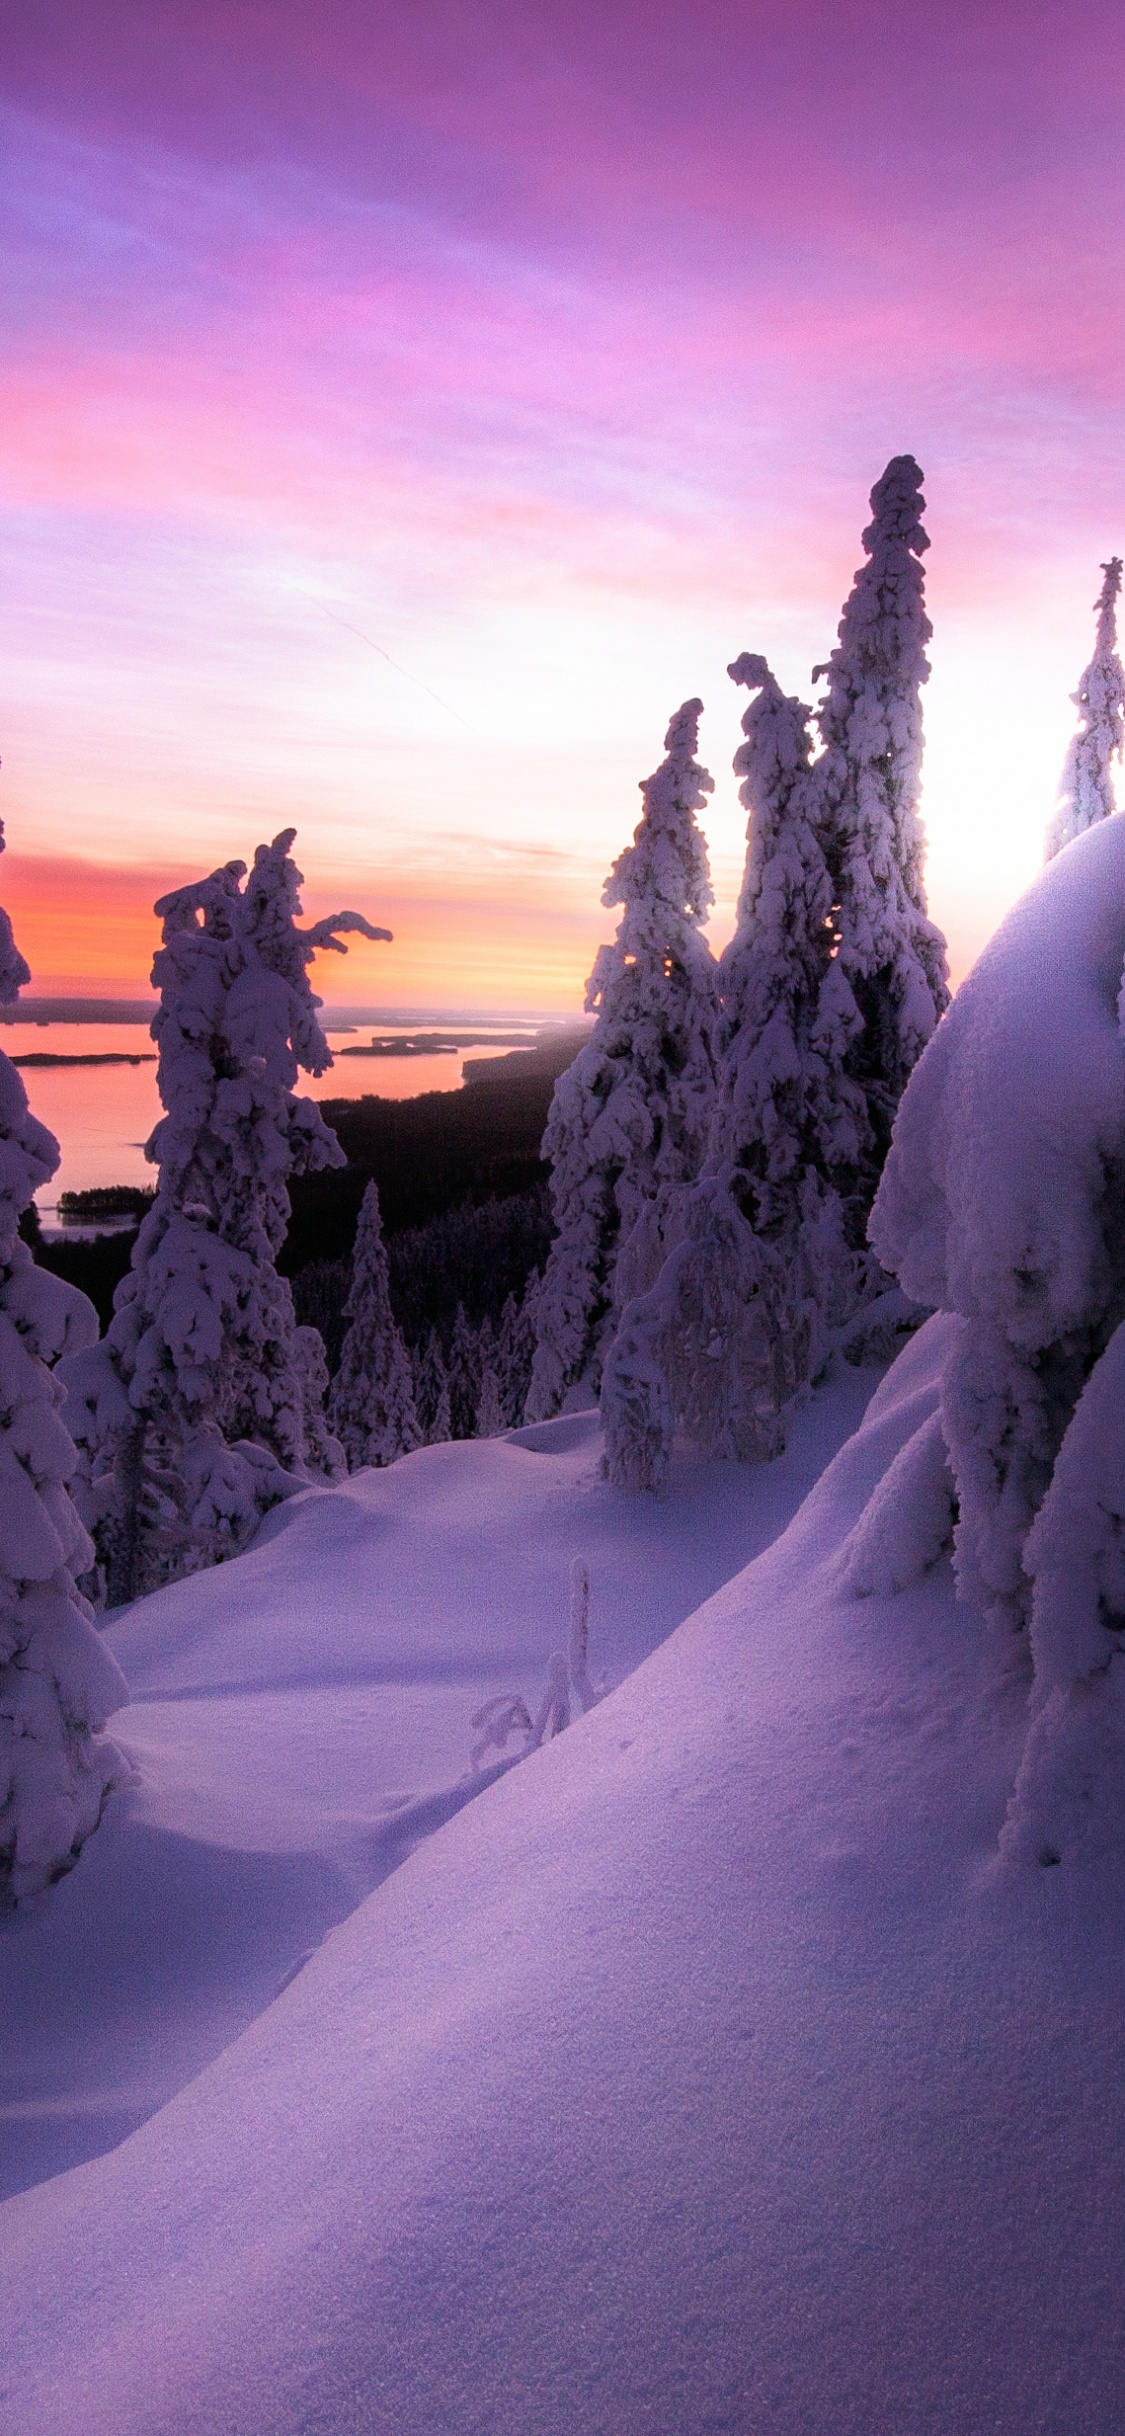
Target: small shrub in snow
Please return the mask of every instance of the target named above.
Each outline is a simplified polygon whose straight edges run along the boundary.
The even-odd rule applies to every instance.
[[[352,1471],[368,1466],[384,1466],[423,1443],[415,1404],[411,1359],[391,1310],[387,1256],[383,1240],[377,1186],[371,1181],[365,1191],[356,1234],[351,1288],[344,1312],[349,1323],[330,1400],[331,1421]]]
[[[100,1735],[107,1718],[128,1699],[123,1677],[91,1623],[91,1610],[75,1583],[93,1564],[94,1551],[67,1490],[79,1458],[59,1413],[63,1393],[51,1373],[59,1356],[88,1348],[98,1334],[94,1308],[73,1288],[35,1265],[17,1230],[20,1214],[59,1165],[58,1143],[31,1114],[20,1074],[0,1052],[0,1909],[47,1886],[69,1870],[100,1818],[109,1793],[128,1773],[120,1756]],[[7,914],[0,908],[0,1004],[11,1004],[30,975],[15,946]]]
[[[493,1749],[503,1756],[511,1736],[517,1733],[523,1735],[526,1748],[530,1748],[533,1734],[532,1721],[525,1702],[519,1695],[501,1694],[490,1699],[472,1716],[471,1724],[478,1737],[471,1748],[470,1761],[473,1772],[477,1772]]]
[[[1060,783],[1058,804],[1047,833],[1046,860],[1050,860],[1071,840],[1116,810],[1112,763],[1121,760],[1125,741],[1125,675],[1117,648],[1116,605],[1121,586],[1122,560],[1116,557],[1103,564],[1104,583],[1096,607],[1098,613],[1094,653],[1072,698],[1080,713],[1079,726],[1069,748]]]
[[[471,1749],[471,1767],[476,1772],[492,1749],[503,1755],[512,1734],[522,1734],[527,1753],[564,1731],[572,1720],[572,1690],[585,1714],[600,1698],[590,1678],[588,1661],[590,1577],[586,1560],[575,1557],[570,1568],[570,1624],[567,1652],[555,1651],[548,1660],[545,1691],[534,1721],[522,1696],[510,1694],[495,1695],[474,1714],[470,1722],[478,1737]]]
[[[585,1374],[598,1378],[603,1342],[623,1295],[642,1291],[659,1269],[666,1227],[684,1185],[699,1171],[715,1080],[711,1037],[716,1013],[713,959],[700,931],[712,901],[704,840],[694,820],[713,784],[695,759],[700,702],[685,702],[667,730],[665,763],[643,784],[644,816],[608,879],[602,902],[624,906],[616,941],[598,951],[585,1002],[598,1016],[590,1038],[556,1087],[542,1148],[552,1163],[552,1196],[558,1231],[548,1256],[537,1312],[537,1340],[526,1410],[529,1421],[552,1417]],[[627,1289],[618,1286],[618,1262],[627,1269]]]
[[[531,1748],[538,1749],[544,1741],[552,1739],[567,1728],[571,1721],[569,1672],[565,1655],[555,1651],[548,1660],[546,1686],[541,1706],[532,1727]]]
[[[386,938],[353,912],[298,929],[299,883],[288,831],[258,851],[250,874],[237,862],[159,901],[164,936],[152,973],[162,1001],[152,1029],[159,1048],[158,1082],[166,1113],[146,1149],[160,1170],[155,1202],[143,1222],[104,1343],[66,1366],[69,1419],[86,1457],[85,1504],[108,1557],[111,1596],[121,1599],[238,1552],[270,1505],[319,1473],[325,1457],[321,1421],[307,1426],[291,1292],[274,1265],[289,1220],[288,1176],[344,1163],[315,1103],[293,1094],[300,1069],[320,1075],[331,1062],[306,968],[319,948],[343,950],[340,931]]]

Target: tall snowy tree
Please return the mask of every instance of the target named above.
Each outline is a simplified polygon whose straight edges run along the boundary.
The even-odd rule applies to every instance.
[[[58,1411],[64,1396],[51,1371],[60,1354],[88,1347],[97,1336],[97,1316],[84,1295],[36,1266],[18,1231],[19,1216],[59,1165],[59,1144],[30,1113],[21,1076],[0,1052],[0,1910],[52,1883],[70,1868],[99,1820],[110,1792],[129,1772],[100,1729],[129,1696],[120,1671],[91,1623],[91,1610],[75,1582],[93,1563],[94,1551],[67,1490],[79,1458]],[[7,914],[0,908],[0,1004],[11,1005],[30,975],[15,946]]]
[[[153,1026],[164,1115],[146,1150],[160,1170],[156,1199],[142,1226],[105,1340],[66,1366],[69,1423],[86,1448],[89,1510],[104,1536],[112,1597],[124,1598],[239,1551],[270,1504],[318,1474],[318,1430],[308,1429],[290,1288],[274,1266],[289,1221],[288,1176],[343,1164],[343,1155],[313,1101],[293,1094],[300,1069],[319,1075],[332,1063],[306,969],[319,948],[344,950],[339,932],[387,938],[356,913],[344,913],[299,930],[301,876],[290,858],[291,830],[257,851],[252,871],[235,862],[158,902],[164,937],[152,971],[162,1002]]]
[[[846,1241],[845,1209],[868,1138],[864,1094],[844,1073],[845,1058],[861,1027],[860,1011],[835,953],[835,891],[825,852],[822,799],[805,705],[784,695],[763,658],[744,653],[728,673],[755,696],[743,719],[745,740],[734,761],[749,819],[747,860],[735,934],[718,968],[723,1010],[716,1095],[703,1176],[683,1204],[683,1233],[649,1294],[628,1306],[607,1364],[602,1403],[609,1477],[620,1487],[660,1486],[667,1474],[673,1428],[679,1422],[708,1453],[750,1458],[775,1453],[783,1442],[785,1407],[818,1366],[857,1293],[857,1262]]]
[[[682,1190],[699,1172],[714,1088],[712,1035],[717,1008],[713,958],[700,930],[712,902],[705,843],[694,819],[714,784],[695,759],[701,702],[691,699],[676,713],[665,736],[666,760],[642,786],[644,810],[632,844],[617,859],[603,893],[603,904],[624,907],[615,942],[600,949],[587,987],[586,1006],[598,1016],[592,1035],[556,1087],[542,1148],[553,1167],[551,1191],[558,1231],[549,1254],[537,1309],[537,1342],[527,1408],[530,1421],[557,1413],[569,1389],[588,1373],[597,1381],[604,1341],[624,1295],[639,1293],[656,1275]]]
[[[416,1410],[410,1357],[390,1305],[387,1256],[383,1238],[377,1185],[371,1180],[364,1193],[354,1246],[352,1284],[345,1311],[349,1325],[328,1406],[332,1427],[344,1447],[350,1470],[387,1465],[424,1442]]]
[[[933,632],[924,608],[922,474],[912,457],[893,458],[871,493],[873,520],[862,536],[868,562],[858,571],[838,629],[839,642],[827,664],[812,673],[829,681],[817,715],[824,749],[817,767],[825,848],[832,878],[837,961],[862,1019],[847,1050],[847,1071],[863,1091],[867,1106],[866,1142],[851,1228],[858,1242],[877,1186],[902,1090],[949,999],[944,939],[927,914],[923,874],[924,835],[918,806],[923,743],[920,690],[930,674],[924,648]]]
[[[1080,713],[1079,726],[1069,748],[1060,783],[1058,804],[1047,834],[1045,860],[1050,860],[1072,839],[1116,810],[1112,768],[1113,759],[1121,761],[1125,742],[1125,675],[1117,647],[1116,606],[1122,579],[1122,560],[1116,557],[1103,564],[1104,583],[1095,607],[1098,614],[1093,656],[1072,699]]]

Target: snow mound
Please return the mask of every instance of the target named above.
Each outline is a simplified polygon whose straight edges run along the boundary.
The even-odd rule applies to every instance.
[[[540,1715],[551,1654],[566,1644],[573,1560],[585,1558],[591,1574],[589,1666],[594,1688],[618,1682],[707,1595],[778,1534],[861,1413],[875,1373],[845,1372],[810,1403],[782,1462],[753,1472],[685,1461],[665,1501],[626,1499],[601,1481],[597,1413],[574,1414],[500,1440],[437,1445],[330,1491],[307,1490],[276,1510],[250,1552],[143,1599],[107,1629],[134,1689],[122,1740],[137,1781],[116,1797],[74,1876],[5,1935],[0,1951],[0,2192],[9,2192],[101,2152],[144,2120],[239,2034],[354,1905],[513,1760],[521,1738],[470,1763],[482,1707],[521,1701],[532,1722]]]
[[[1121,1420],[1125,1375],[1125,991],[1125,819],[1103,819],[1064,849],[1001,927],[928,1046],[906,1091],[871,1226],[876,1251],[909,1293],[959,1315],[943,1360],[940,1423],[909,1452],[852,1557],[854,1587],[919,1574],[947,1533],[956,1500],[955,1560],[964,1596],[989,1618],[1016,1632],[1031,1685],[1030,1733],[1003,1846],[1012,1858],[1066,1859],[1088,1844],[1117,1847],[1125,1824],[1125,1435]]]
[[[7,2204],[0,2354],[8,2424],[25,2436],[80,2425],[84,2436],[410,2436],[668,2436],[867,2436],[885,2430],[912,2436],[1116,2436],[1125,2361],[1116,2264],[1125,2231],[1125,2105],[1118,2066],[1125,1965],[1121,1874],[1087,1867],[998,1872],[993,1855],[1025,1732],[1025,1692],[1004,1670],[1004,1646],[957,1606],[943,1559],[905,1595],[854,1597],[839,1581],[843,1549],[903,1450],[937,1409],[951,1322],[938,1318],[910,1347],[782,1539],[698,1611],[608,1699],[454,1818],[356,1911],[245,2036],[117,2151]],[[300,1547],[298,1505],[270,1546]],[[492,1450],[516,1467],[545,1464],[528,1449]]]

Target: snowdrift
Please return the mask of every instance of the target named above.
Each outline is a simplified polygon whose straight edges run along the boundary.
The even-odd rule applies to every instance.
[[[438,1445],[330,1491],[307,1491],[276,1510],[247,1554],[141,1600],[108,1629],[134,1694],[116,1735],[140,1781],[116,1797],[74,1876],[0,1938],[0,2196],[97,2155],[133,2130],[247,2026],[334,1926],[422,1840],[489,1784],[504,1761],[470,1772],[471,1716],[496,1693],[520,1693],[535,1714],[551,1652],[566,1641],[569,1563],[580,1553],[591,1565],[593,1676],[615,1685],[707,1595],[775,1537],[860,1416],[877,1374],[844,1371],[809,1402],[782,1461],[756,1470],[687,1462],[665,1501],[626,1499],[600,1481],[597,1414],[580,1414],[498,1440]]]
[[[688,1621],[598,1709],[464,1810],[365,1901],[242,2039],[114,2153],[6,2205],[1,2395],[14,2436],[235,2436],[437,2436],[672,2436],[872,2436],[1116,2434],[1124,2363],[1117,2263],[1125,2230],[1121,1883],[1107,1868],[1003,1871],[995,1855],[1024,1730],[1025,1687],[1006,1672],[1007,1644],[956,1603],[944,1557],[906,1594],[858,1598],[845,1584],[849,1538],[903,1448],[932,1417],[954,1318],[937,1317],[894,1366],[868,1413],[782,1538]]]

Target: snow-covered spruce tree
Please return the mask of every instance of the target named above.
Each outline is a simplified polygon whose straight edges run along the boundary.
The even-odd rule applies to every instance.
[[[623,1298],[643,1290],[660,1269],[665,1233],[683,1188],[699,1171],[714,1090],[712,1035],[717,1010],[713,958],[700,930],[712,901],[705,843],[694,819],[714,784],[695,759],[701,702],[691,699],[676,713],[665,736],[666,760],[642,786],[644,810],[632,844],[616,860],[602,902],[624,908],[615,942],[600,949],[587,987],[586,1004],[598,1017],[591,1037],[556,1086],[542,1149],[552,1164],[552,1199],[558,1231],[547,1261],[537,1312],[537,1342],[527,1407],[529,1421],[558,1413],[568,1390],[587,1374],[598,1384],[602,1347]]]
[[[329,1404],[331,1426],[344,1447],[350,1470],[386,1465],[423,1443],[415,1405],[411,1361],[390,1304],[387,1256],[383,1238],[377,1185],[372,1180],[365,1189],[355,1239],[351,1288],[345,1310],[349,1324]]]
[[[516,1427],[523,1421],[536,1342],[536,1319],[541,1280],[539,1270],[533,1270],[528,1278],[522,1297],[508,1296],[502,1308],[496,1338],[496,1356],[501,1402],[505,1427]]]
[[[424,1444],[446,1443],[452,1436],[448,1375],[437,1330],[431,1326],[424,1347],[414,1349],[412,1360],[415,1407]]]
[[[333,1484],[346,1477],[348,1468],[345,1449],[329,1428],[326,1409],[331,1385],[324,1339],[317,1327],[307,1323],[296,1325],[294,1332],[294,1356],[301,1389],[305,1434],[305,1459],[309,1473]]]
[[[1121,760],[1125,743],[1125,675],[1117,647],[1116,606],[1122,579],[1122,560],[1116,557],[1103,564],[1104,583],[1095,607],[1098,613],[1094,652],[1072,699],[1080,713],[1079,726],[1069,748],[1060,783],[1058,804],[1047,833],[1045,860],[1050,860],[1072,839],[1116,810],[1111,762]]]
[[[628,1305],[607,1363],[602,1399],[608,1477],[619,1487],[659,1487],[667,1475],[673,1429],[679,1422],[706,1452],[749,1459],[777,1453],[784,1440],[784,1410],[825,1357],[834,1330],[847,1318],[857,1294],[857,1262],[846,1241],[845,1213],[868,1139],[862,1090],[843,1071],[862,1019],[835,955],[834,890],[824,851],[820,793],[805,704],[784,695],[764,659],[744,652],[728,673],[753,693],[735,766],[749,818],[747,860],[735,932],[718,968],[723,1010],[715,1101],[703,1177],[683,1201],[682,1232],[650,1294]]]
[[[160,1170],[156,1200],[142,1224],[105,1340],[65,1367],[68,1423],[86,1447],[89,1508],[108,1559],[110,1597],[121,1600],[239,1551],[270,1504],[321,1473],[319,1431],[307,1427],[291,1292],[274,1265],[289,1220],[288,1176],[344,1163],[343,1154],[312,1101],[293,1094],[300,1069],[319,1075],[331,1062],[306,968],[321,947],[344,951],[340,931],[387,938],[354,912],[298,929],[300,875],[290,857],[292,830],[257,851],[252,871],[235,862],[158,902],[164,937],[152,971],[162,1001],[152,1029],[159,1048],[158,1084],[166,1112],[146,1150]]]
[[[893,458],[870,496],[874,519],[862,536],[868,556],[845,606],[833,655],[813,676],[829,679],[817,716],[824,748],[817,767],[825,848],[832,878],[838,961],[862,1019],[847,1050],[847,1071],[864,1092],[868,1120],[850,1216],[851,1240],[861,1246],[902,1091],[949,998],[944,938],[927,915],[923,873],[924,833],[918,808],[922,750],[921,688],[930,673],[924,650],[933,630],[924,609],[922,474],[911,456]]]
[[[944,1312],[940,1423],[956,1507],[955,1560],[961,1594],[986,1617],[1016,1630],[1030,1662],[1030,1729],[1004,1842],[1014,1857],[1064,1858],[1095,1838],[1125,1834],[1125,1495],[1121,1422],[1125,1337],[1125,822],[1100,820],[1056,857],[1008,918],[962,987],[906,1091],[871,1227],[877,1252],[911,1293]],[[900,1461],[898,1542],[906,1546],[911,1516],[922,1561],[937,1552],[925,1509],[933,1504],[934,1466],[918,1432],[918,1463]],[[903,1587],[908,1572],[888,1584],[868,1563],[866,1588]]]
[[[100,1729],[129,1696],[119,1669],[90,1621],[91,1611],[74,1581],[93,1564],[94,1551],[67,1490],[79,1458],[58,1411],[63,1397],[50,1369],[61,1354],[89,1346],[97,1335],[97,1315],[83,1294],[36,1266],[18,1231],[19,1216],[59,1164],[59,1144],[31,1114],[20,1074],[0,1052],[0,1911],[52,1883],[70,1868],[99,1820],[110,1792],[129,1772]],[[30,976],[0,908],[0,1004],[11,1005]]]
[[[507,1426],[502,1403],[495,1337],[490,1320],[486,1317],[480,1329],[480,1384],[476,1406],[474,1435],[479,1439],[496,1437],[504,1433]]]
[[[447,1365],[447,1379],[451,1420],[451,1435],[458,1440],[474,1437],[476,1428],[476,1416],[481,1387],[480,1337],[466,1313],[463,1303],[458,1302],[456,1309]]]

